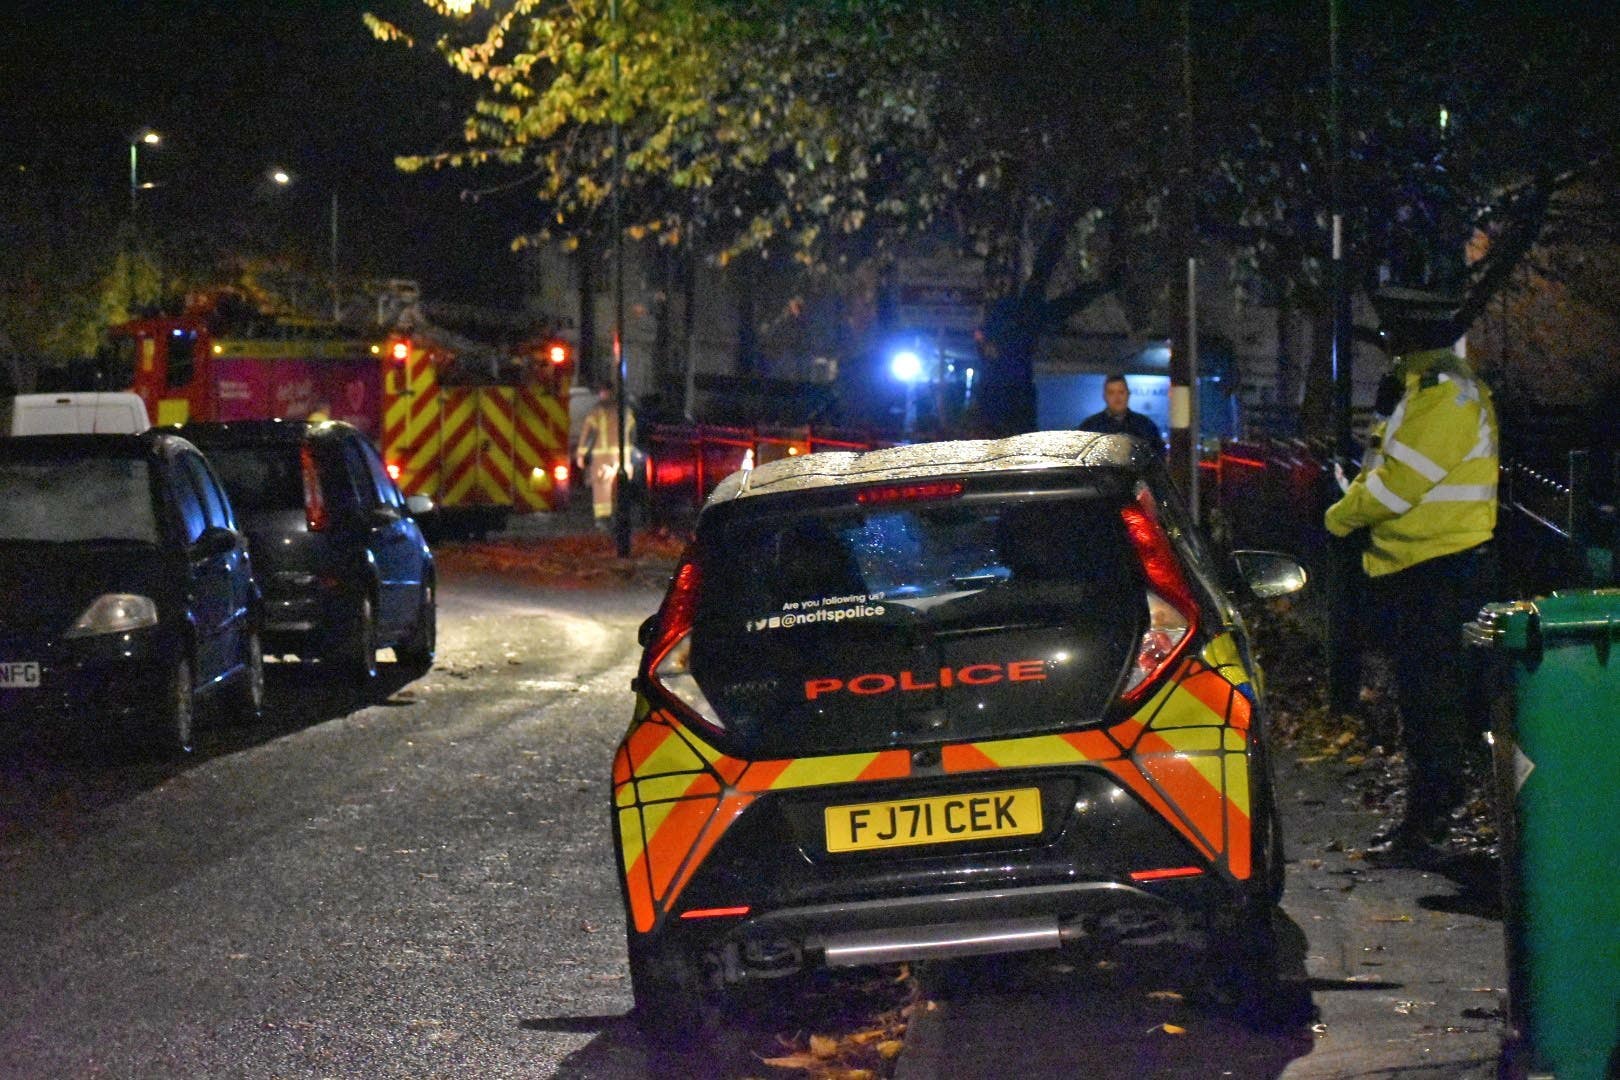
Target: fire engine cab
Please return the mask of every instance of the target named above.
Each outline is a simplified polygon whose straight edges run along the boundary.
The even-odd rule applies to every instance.
[[[339,325],[261,319],[229,328],[206,312],[138,319],[113,328],[103,359],[104,385],[138,393],[156,424],[253,419],[334,419],[351,423],[373,439],[404,493],[429,495],[451,518],[464,511],[484,528],[507,514],[563,509],[568,492],[567,405],[573,353],[567,342],[548,336],[511,349],[482,348],[453,334],[417,324],[408,332],[365,334]]]

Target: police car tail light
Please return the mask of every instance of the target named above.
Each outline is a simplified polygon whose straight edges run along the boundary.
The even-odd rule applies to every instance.
[[[64,636],[71,638],[128,631],[158,624],[156,606],[148,597],[131,594],[103,594],[95,599],[76,620]]]
[[[328,523],[328,516],[317,468],[312,451],[308,445],[303,445],[300,451],[300,459],[307,527],[312,533],[325,530]]]
[[[703,730],[718,733],[725,731],[725,726],[703,692],[690,668],[691,636],[698,596],[699,571],[696,563],[688,560],[679,565],[664,602],[652,645],[648,653],[647,680],[685,720]]]
[[[1126,683],[1123,698],[1128,703],[1134,703],[1146,695],[1161,674],[1167,672],[1186,650],[1193,638],[1197,623],[1198,609],[1168,537],[1159,521],[1151,494],[1143,487],[1138,489],[1136,504],[1122,509],[1121,515],[1131,542],[1141,562],[1148,587],[1146,592],[1149,620]]]

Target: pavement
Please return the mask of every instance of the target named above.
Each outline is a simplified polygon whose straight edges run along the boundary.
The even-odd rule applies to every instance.
[[[1068,951],[925,966],[919,973],[925,1002],[915,1013],[895,1075],[900,1080],[1075,1077],[1210,1077],[1271,1078],[1428,1077],[1464,1080],[1493,1078],[1504,1032],[1505,965],[1495,860],[1487,854],[1456,852],[1427,868],[1373,866],[1360,850],[1384,819],[1357,790],[1356,768],[1340,762],[1303,763],[1286,750],[1278,764],[1278,791],[1288,849],[1288,879],[1282,931],[1290,978],[1303,981],[1315,1008],[1313,1019],[1291,1031],[1252,1031],[1230,1017],[1192,1005],[1181,952],[1160,947],[1106,961]]]

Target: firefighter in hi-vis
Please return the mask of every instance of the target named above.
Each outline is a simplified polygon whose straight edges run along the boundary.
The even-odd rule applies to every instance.
[[[1412,289],[1384,289],[1374,299],[1381,327],[1389,336],[1399,397],[1385,421],[1373,431],[1358,475],[1325,514],[1324,527],[1340,538],[1362,527],[1368,530],[1362,564],[1371,586],[1370,634],[1387,645],[1392,663],[1410,778],[1404,816],[1372,842],[1371,853],[1405,861],[1420,857],[1445,836],[1451,813],[1466,793],[1465,763],[1478,756],[1477,736],[1484,696],[1470,677],[1471,652],[1462,645],[1461,628],[1494,592],[1495,562],[1491,542],[1497,518],[1498,424],[1490,391],[1452,347],[1459,337],[1458,300]]]
[[[576,470],[587,470],[592,494],[593,517],[597,526],[603,530],[609,529],[614,509],[614,491],[620,464],[620,442],[618,408],[610,385],[598,385],[597,401],[584,420],[575,456]],[[634,416],[626,409],[627,419],[623,442],[627,458],[632,458],[636,429]]]

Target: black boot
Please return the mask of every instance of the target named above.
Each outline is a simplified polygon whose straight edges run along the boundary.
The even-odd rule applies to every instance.
[[[1448,832],[1448,823],[1443,817],[1438,819],[1430,815],[1409,815],[1404,816],[1391,827],[1372,837],[1366,850],[1367,858],[1376,865],[1421,867],[1431,865],[1442,856],[1440,845]]]

